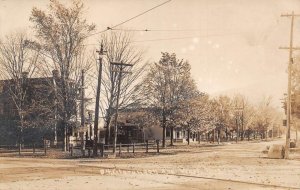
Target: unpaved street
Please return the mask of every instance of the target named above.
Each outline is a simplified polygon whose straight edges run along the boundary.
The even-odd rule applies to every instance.
[[[189,147],[185,146],[177,146],[173,149],[164,150],[160,156],[153,155],[145,158],[119,159],[79,159],[71,160],[63,159],[17,158],[0,158],[0,189],[36,190],[41,189],[130,189],[252,189],[300,189],[300,162],[299,155],[295,154],[291,154],[292,160],[286,160],[268,159],[264,157],[261,152],[268,144],[283,144],[284,138],[278,141],[241,143],[237,144],[234,143],[217,146],[205,146],[193,145]]]

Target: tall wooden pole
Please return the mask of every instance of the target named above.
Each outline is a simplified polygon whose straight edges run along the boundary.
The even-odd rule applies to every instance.
[[[84,136],[85,128],[85,72],[86,71],[82,70],[81,83],[82,83],[81,86],[81,126],[83,130],[81,132],[80,130],[81,143],[81,147],[83,156],[85,156],[85,138],[84,140],[85,134]]]
[[[289,52],[289,56],[288,71],[288,82],[287,95],[288,93],[287,102],[287,124],[286,135],[285,154],[285,159],[288,159],[289,157],[290,141],[290,137],[291,119],[291,69],[293,62],[293,49],[294,51],[293,42],[293,35],[294,21],[294,17],[300,15],[295,15],[293,11],[292,14],[290,14],[280,15],[283,17],[291,17],[291,21],[290,36]]]
[[[119,101],[120,91],[122,76],[123,67],[121,65],[120,67],[120,71],[118,79],[117,97],[116,102],[117,100],[115,110],[115,118],[114,135],[113,148],[113,152],[115,155],[116,151],[117,137],[117,123],[118,117]]]
[[[81,85],[81,126],[84,127],[85,125],[85,89],[84,91],[85,85],[85,72],[86,71],[82,70]]]
[[[121,88],[122,76],[123,73],[127,73],[128,72],[122,70],[127,66],[133,67],[132,66],[134,65],[130,64],[120,63],[115,62],[111,62],[111,64],[119,67],[119,70],[113,71],[114,72],[119,72],[118,81],[117,95],[116,100],[115,112],[114,131],[113,149],[113,153],[116,154],[117,135],[117,130],[118,132],[117,126],[118,114],[119,104],[120,92]]]
[[[103,46],[102,42],[99,51],[95,51],[99,54],[99,67],[98,78],[98,82],[96,96],[95,112],[94,129],[94,138],[93,156],[97,156],[98,146],[97,148],[98,138],[98,131],[99,115],[99,111],[100,93],[101,88],[102,72],[102,57],[104,53]]]
[[[57,97],[57,89],[56,80],[58,76],[58,72],[57,70],[53,70],[52,72],[53,76],[53,83],[55,95],[54,102],[55,106],[54,104],[55,108],[54,106],[54,121],[55,119],[54,124],[54,144],[56,147],[57,143],[57,102],[58,104]]]

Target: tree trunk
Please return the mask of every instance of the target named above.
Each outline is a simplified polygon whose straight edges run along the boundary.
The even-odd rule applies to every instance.
[[[166,118],[165,111],[163,111],[163,118],[162,125],[163,129],[162,140],[162,147],[165,148],[166,146]]]
[[[110,132],[110,130],[111,116],[107,116],[106,120],[106,124],[105,137],[105,144],[108,145],[110,141],[110,135],[111,137]]]
[[[250,136],[251,132],[252,131],[248,130],[248,141],[250,141]]]
[[[165,148],[166,146],[166,126],[167,125],[163,124],[163,130],[162,139],[163,137],[162,142],[162,147]]]
[[[236,144],[238,142],[239,138],[239,126],[237,118],[235,119],[236,123],[236,127],[237,131],[236,132]]]
[[[207,133],[206,141],[209,142],[209,133]]]
[[[68,112],[70,115],[69,109],[70,111],[69,101],[68,103],[69,99],[68,93],[69,91],[67,80],[68,82],[68,77],[66,76],[66,72],[65,70],[61,70],[62,89],[63,103],[63,118],[64,136],[64,145],[63,150],[66,151],[67,151],[67,128],[68,118],[71,118],[69,117],[68,116]]]
[[[63,146],[63,151],[67,151],[67,125],[65,121],[67,120],[65,119],[63,119],[63,125],[64,129],[62,130],[64,130],[64,134],[63,139],[64,137]]]
[[[188,128],[188,145],[190,145],[190,128]]]
[[[217,133],[218,137],[218,144],[220,144],[220,139],[221,141],[220,137],[221,139],[220,134],[221,132],[219,128],[218,131],[218,135]]]
[[[228,130],[227,126],[225,131],[226,137],[226,142],[228,142]]]
[[[297,148],[298,136],[298,130],[296,128],[296,146]]]
[[[19,131],[19,135],[18,140],[19,138],[18,142],[19,150],[19,154],[20,154],[22,147],[23,139],[22,141],[23,134],[22,136],[23,130],[23,128],[22,130],[23,126],[21,126]]]
[[[174,128],[174,127],[172,125],[171,130],[170,138],[172,139],[170,139],[171,143],[170,142],[171,146],[175,145],[173,144],[174,134],[173,136]]]
[[[215,143],[216,137],[216,129],[214,129],[213,132],[213,143]]]
[[[244,132],[242,128],[241,136],[241,140],[244,141]]]
[[[241,135],[241,141],[244,141],[245,132],[244,131],[243,121],[242,120],[242,124]]]

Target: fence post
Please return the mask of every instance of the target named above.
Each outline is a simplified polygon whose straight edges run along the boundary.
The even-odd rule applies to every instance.
[[[70,144],[70,151],[72,158],[73,156],[73,144]]]
[[[121,142],[119,145],[119,157],[121,154]]]
[[[20,142],[18,147],[19,157],[21,154],[21,144]]]
[[[150,141],[146,140],[146,153],[148,153],[149,142]]]
[[[44,139],[44,153],[46,157],[47,151],[46,139]]]
[[[84,136],[82,132],[81,135],[81,139],[82,137],[81,144],[81,148],[82,156],[85,157],[85,140],[83,139],[84,137],[82,136]]]
[[[129,143],[127,147],[127,151],[129,154],[130,145]]]
[[[33,144],[33,154],[35,154],[35,144]]]
[[[133,143],[133,153],[135,153],[135,143]]]
[[[104,144],[102,142],[100,145],[101,157],[104,157]]]
[[[157,153],[159,153],[159,140],[156,140],[157,148]]]

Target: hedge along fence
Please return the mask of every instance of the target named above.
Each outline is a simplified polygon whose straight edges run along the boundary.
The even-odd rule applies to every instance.
[[[130,153],[142,152],[149,153],[150,151],[153,152],[159,153],[160,149],[160,144],[159,140],[154,140],[156,141],[147,141],[144,143],[138,143],[122,144],[120,143],[116,145],[116,152],[119,156],[123,153],[121,152],[127,153],[125,152]],[[113,144],[107,145],[101,143],[97,145],[98,147],[98,151],[100,151],[100,157],[104,157],[106,155],[113,153]],[[82,147],[78,146],[72,146],[71,144],[70,148],[70,152],[71,156],[74,156],[74,150],[78,149],[82,150]],[[90,158],[91,154],[91,150],[94,149],[91,147],[86,148],[87,151],[88,149],[88,155]],[[81,156],[85,156],[85,151],[83,151]]]
[[[26,154],[27,155],[31,153],[34,155],[37,154],[42,154],[47,155],[47,151],[50,147],[49,145],[49,141],[48,140],[44,140],[42,145],[40,144],[35,144],[35,143],[27,145],[22,144],[14,145],[0,145],[0,156],[6,154],[18,154],[20,157],[22,154]]]

